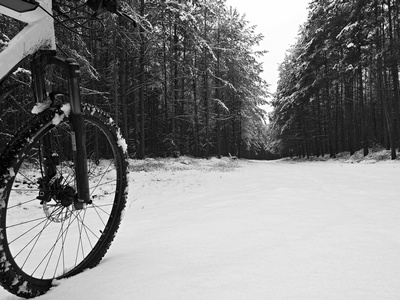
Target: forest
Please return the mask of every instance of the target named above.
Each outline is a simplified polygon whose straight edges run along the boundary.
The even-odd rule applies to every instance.
[[[383,148],[390,149],[392,159],[396,158],[400,140],[399,69],[400,53],[399,49],[400,35],[400,0],[312,0],[309,5],[309,13],[307,21],[300,29],[297,41],[289,50],[284,61],[280,66],[278,88],[272,102],[273,112],[270,116],[269,145],[272,151],[283,156],[298,156],[305,157],[327,155],[334,157],[342,151],[349,151],[351,155],[356,151],[363,149],[364,156],[373,148]]]
[[[265,104],[269,95],[268,85],[262,78],[263,67],[259,60],[266,52],[253,50],[264,37],[237,10],[227,5],[225,0],[186,1],[178,0],[122,0],[118,2],[122,9],[135,20],[136,24],[106,12],[99,16],[99,20],[86,20],[85,15],[92,14],[85,5],[85,1],[58,0],[53,2],[58,52],[60,56],[73,58],[82,66],[81,93],[84,101],[98,106],[111,115],[120,127],[128,143],[130,157],[139,159],[147,157],[187,155],[202,157],[229,155],[240,157],[262,158],[267,156],[267,137],[266,115],[261,106]],[[34,103],[30,87],[29,62],[23,62],[0,87],[0,142],[2,146],[10,139],[17,128],[23,125]],[[24,25],[0,16],[0,50]],[[55,67],[48,70],[49,89],[55,91],[65,88],[65,80]]]

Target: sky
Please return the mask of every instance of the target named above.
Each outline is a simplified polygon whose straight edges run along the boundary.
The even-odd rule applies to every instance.
[[[246,19],[253,25],[257,25],[256,32],[264,35],[264,40],[259,48],[270,52],[265,55],[263,60],[264,64],[264,72],[263,77],[270,85],[270,92],[274,93],[276,89],[278,77],[278,67],[285,57],[285,52],[295,43],[299,28],[306,20],[308,12],[307,9],[310,0],[283,0],[279,1],[273,0],[245,0],[227,0],[226,4],[236,8],[241,13],[246,15]]]

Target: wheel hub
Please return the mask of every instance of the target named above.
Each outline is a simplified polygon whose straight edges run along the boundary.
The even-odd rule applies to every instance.
[[[62,176],[57,178],[53,178],[50,180],[46,177],[39,179],[39,194],[37,197],[37,199],[41,200],[41,204],[44,212],[48,220],[59,223],[64,221],[70,217],[74,209],[74,206],[70,207],[72,206],[76,200],[76,192],[74,188],[70,186],[61,186],[62,179]]]

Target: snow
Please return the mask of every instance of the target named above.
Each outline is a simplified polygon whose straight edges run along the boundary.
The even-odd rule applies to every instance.
[[[42,112],[51,106],[51,101],[49,98],[43,102],[36,103],[34,107],[32,108],[31,113],[34,114],[38,114]]]
[[[170,300],[299,299],[350,299],[355,300],[398,299],[400,294],[400,186],[397,181],[400,171],[400,161],[381,160],[374,156],[364,159],[345,155],[335,160],[300,160],[254,161],[222,159],[198,160],[186,157],[175,159],[149,159],[142,161],[130,160],[130,183],[129,197],[120,231],[105,258],[99,266],[74,277],[57,282],[57,287],[37,299],[91,299],[102,300],[117,299]],[[0,299],[15,300],[20,299],[0,289]]]
[[[62,105],[61,109],[66,117],[68,117],[71,111],[71,107],[70,103],[66,103]]]
[[[30,75],[31,75],[31,71],[20,67],[18,67],[13,73],[13,75],[18,75],[18,73],[24,73]],[[5,45],[9,44],[6,41]],[[0,42],[0,46],[2,44],[1,40]],[[4,35],[3,36],[4,38]]]
[[[57,113],[55,113],[55,115],[52,120],[52,124],[57,125],[61,123],[63,121],[64,117],[68,117],[71,111],[71,107],[69,103],[65,104],[64,103],[60,109],[60,110],[64,112],[61,115]]]
[[[128,147],[128,146],[125,139],[123,137],[119,128],[117,131],[117,142],[118,146],[122,148],[123,152],[123,153],[127,153]]]
[[[59,125],[62,121],[64,117],[64,114],[60,115],[57,113],[56,113],[52,120],[52,124],[55,125]]]

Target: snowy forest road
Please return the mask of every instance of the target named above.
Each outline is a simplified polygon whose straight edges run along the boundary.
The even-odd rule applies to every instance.
[[[111,299],[166,300],[200,300],[271,299],[310,300],[349,299],[353,300],[400,299],[400,187],[399,183],[400,167],[399,162],[359,163],[347,163],[343,161],[313,162],[274,161],[270,162],[218,160],[200,160],[182,158],[175,160],[132,162],[130,193],[122,226],[108,254],[99,266],[67,280],[62,280],[58,286],[45,295],[37,298],[42,300],[85,299],[107,300]],[[20,299],[1,290],[0,299],[11,300]]]

